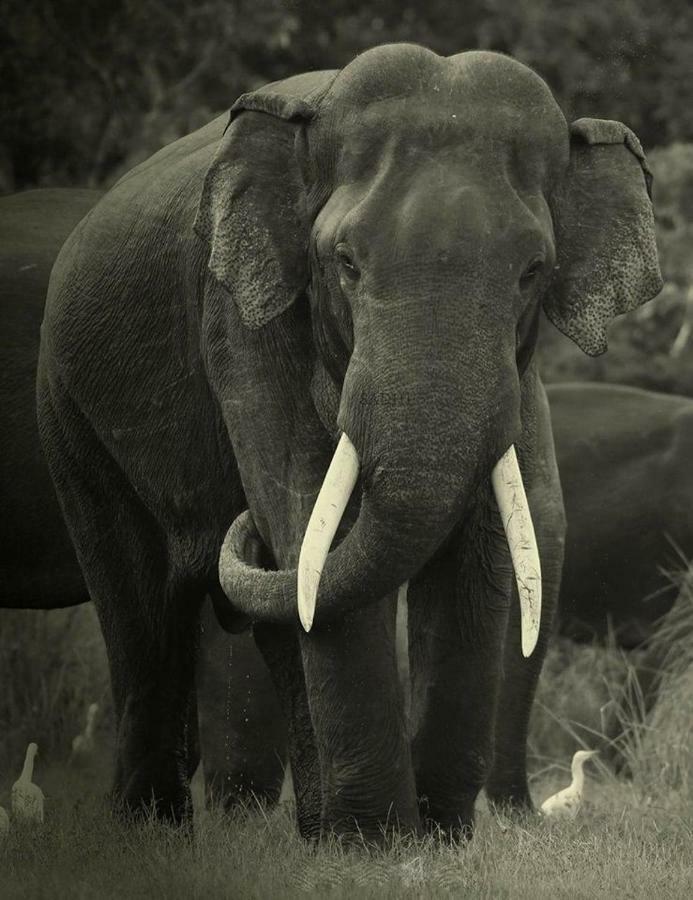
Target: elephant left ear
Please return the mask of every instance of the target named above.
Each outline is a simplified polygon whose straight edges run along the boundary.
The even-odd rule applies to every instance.
[[[634,309],[651,299],[661,290],[662,282],[657,253],[651,196],[652,178],[639,139],[621,122],[584,118],[574,122],[570,129],[570,161],[565,181],[554,204],[554,214],[557,252],[554,278],[544,305],[547,317],[588,355],[595,356],[607,350],[607,328],[614,317]]]

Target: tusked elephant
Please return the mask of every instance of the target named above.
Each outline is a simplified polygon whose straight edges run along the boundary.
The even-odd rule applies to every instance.
[[[40,189],[0,198],[0,453],[0,608],[53,609],[86,603],[88,595],[43,456],[36,423],[35,388],[40,329],[50,271],[61,246],[74,227],[96,203],[102,192],[83,189]],[[201,749],[207,792],[224,796],[228,804],[251,795],[275,800],[280,790],[286,739],[285,727],[269,675],[249,633],[230,636],[221,631],[208,603],[204,613],[197,675]]]
[[[677,594],[667,574],[693,558],[693,506],[688,475],[693,426],[693,400],[615,385],[580,383],[547,385],[547,389],[568,525],[565,562],[556,623],[559,632],[576,640],[605,639],[610,628],[624,650],[648,646],[636,670],[638,681],[631,689],[643,698],[645,711],[655,702],[663,645],[652,638],[663,615],[669,612]],[[0,353],[0,505],[6,513],[0,522],[0,607],[51,608],[82,602],[88,597],[42,456],[35,424],[34,384],[40,325],[51,266],[65,238],[101,195],[96,191],[51,188],[0,198],[0,300],[3,326]],[[281,713],[268,674],[249,633],[229,636],[220,632],[208,603],[203,613],[201,649],[197,672],[201,752],[209,794],[223,797],[228,805],[252,792],[259,797],[277,797],[286,740]],[[611,737],[618,737],[620,724],[613,720]]]
[[[37,390],[40,434],[54,483],[106,641],[119,728],[114,796],[133,810],[155,804],[157,813],[179,822],[189,810],[188,759],[194,744],[194,658],[200,604],[208,592],[228,628],[250,621],[287,715],[299,828],[307,838],[326,830],[380,841],[387,826],[470,832],[475,797],[483,784],[494,802],[529,805],[524,759],[527,719],[552,622],[561,566],[564,520],[546,399],[532,357],[539,307],[589,354],[604,351],[609,320],[651,298],[660,288],[647,170],[637,138],[622,124],[585,118],[568,127],[546,84],[527,67],[503,55],[473,51],[445,58],[413,44],[370,49],[341,70],[296,76],[240,97],[225,117],[159,152],[120,180],[70,236],[53,269],[42,331]],[[395,590],[408,581],[413,734],[407,734],[394,649]],[[525,615],[512,599],[517,578]]]

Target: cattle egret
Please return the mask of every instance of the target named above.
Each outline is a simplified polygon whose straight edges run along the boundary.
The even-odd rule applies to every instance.
[[[584,777],[583,766],[586,761],[596,755],[598,751],[577,751],[573,757],[571,767],[572,781],[570,785],[545,800],[541,806],[541,812],[548,817],[560,817],[572,819],[576,817],[582,805],[584,785]]]
[[[94,728],[96,716],[99,710],[99,703],[93,703],[88,707],[85,727],[84,731],[73,738],[72,745],[71,762],[85,762],[92,756],[95,747],[94,736]]]
[[[40,788],[32,782],[34,762],[39,747],[34,743],[30,743],[27,749],[22,773],[11,789],[11,798],[12,814],[16,821],[34,824],[44,822],[44,795]]]
[[[10,822],[8,814],[4,808],[0,806],[0,844],[7,838],[10,828]]]

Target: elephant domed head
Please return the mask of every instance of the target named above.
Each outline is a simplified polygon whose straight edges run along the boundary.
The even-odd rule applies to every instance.
[[[317,608],[337,611],[388,593],[420,569],[467,513],[480,489],[486,490],[495,464],[519,437],[522,426],[521,381],[532,352],[540,308],[588,354],[604,352],[609,320],[656,295],[660,287],[647,168],[637,138],[621,123],[584,119],[569,127],[549,88],[535,72],[509,57],[476,50],[445,58],[419,46],[402,44],[369,49],[342,70],[297,76],[243,96],[233,106],[231,120],[205,181],[195,229],[210,244],[209,271],[231,299],[245,329],[264,329],[298,303],[310,310],[317,385],[315,401],[324,426],[335,438],[347,434],[353,463],[346,479],[353,488],[358,471],[362,497],[344,538],[323,562]],[[252,615],[286,620],[295,615],[296,572],[265,572],[246,561],[252,521],[246,514],[230,530],[221,558],[221,582],[231,599]]]

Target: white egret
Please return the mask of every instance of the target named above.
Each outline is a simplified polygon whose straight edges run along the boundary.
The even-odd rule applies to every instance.
[[[70,762],[86,762],[93,754],[95,748],[94,733],[95,720],[99,709],[98,703],[93,703],[88,706],[85,728],[83,732],[75,736],[72,741],[72,752],[70,758]]]
[[[32,782],[34,763],[38,750],[37,744],[32,742],[28,746],[22,773],[11,789],[11,803],[13,816],[16,821],[34,824],[44,822],[44,795],[40,788]]]
[[[585,762],[596,755],[598,751],[577,751],[573,757],[571,767],[572,780],[570,785],[545,800],[541,806],[541,812],[548,817],[576,818],[582,804],[584,788],[584,776],[583,767]]]

